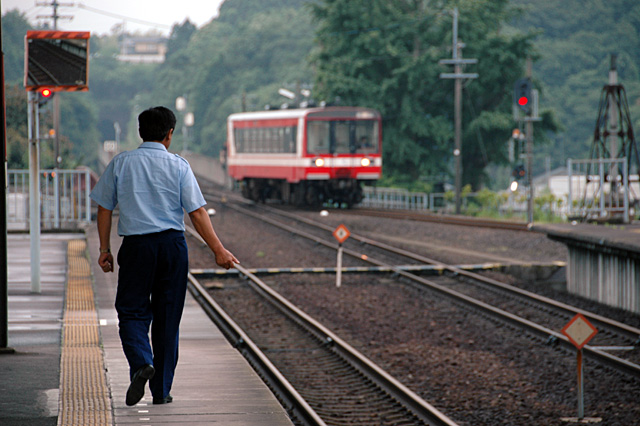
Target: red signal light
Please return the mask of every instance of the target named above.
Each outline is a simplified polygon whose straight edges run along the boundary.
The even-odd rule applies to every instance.
[[[528,98],[523,96],[518,99],[518,103],[520,106],[524,106],[528,104]]]
[[[52,91],[50,90],[51,89],[45,88],[40,91],[41,95],[46,98],[50,97],[52,95]]]

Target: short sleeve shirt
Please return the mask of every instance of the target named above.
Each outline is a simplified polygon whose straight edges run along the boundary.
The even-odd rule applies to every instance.
[[[89,196],[104,209],[113,210],[118,206],[120,214],[117,233],[122,236],[148,234],[172,229],[184,231],[184,210],[189,213],[205,205],[206,203],[193,173],[187,161],[178,155],[169,153],[163,144],[156,142],[143,142],[138,149],[118,154],[109,164]]]

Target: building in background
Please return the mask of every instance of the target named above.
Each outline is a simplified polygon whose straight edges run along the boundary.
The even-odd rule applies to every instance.
[[[116,59],[124,62],[139,63],[164,63],[167,47],[167,40],[165,37],[133,36],[123,35],[120,44],[120,52]]]

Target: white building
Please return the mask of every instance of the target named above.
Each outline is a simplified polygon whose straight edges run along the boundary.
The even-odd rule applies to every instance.
[[[130,36],[124,35],[120,43],[120,53],[117,57],[117,59],[124,62],[141,63],[164,63],[167,48],[167,39],[163,37],[146,37]]]

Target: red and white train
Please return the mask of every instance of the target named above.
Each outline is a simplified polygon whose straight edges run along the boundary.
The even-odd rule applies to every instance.
[[[229,175],[240,183],[243,196],[256,201],[276,199],[299,206],[317,206],[325,202],[353,205],[362,201],[362,184],[373,183],[382,176],[382,127],[380,113],[371,109],[355,107],[321,107],[238,113],[228,116],[227,165]]]

